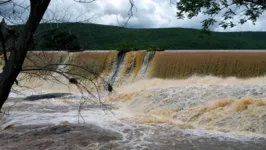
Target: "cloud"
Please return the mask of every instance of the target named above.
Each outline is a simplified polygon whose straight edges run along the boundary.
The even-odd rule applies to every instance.
[[[29,1],[21,0],[13,0],[12,3],[7,3],[0,5],[0,18],[1,20],[3,16],[4,17],[6,18],[6,22],[12,24],[21,24],[25,23],[25,21],[28,17],[29,8],[28,10],[27,6],[29,5]],[[15,12],[17,13],[14,13]]]
[[[124,23],[128,18],[128,13],[130,6],[128,0],[98,0],[92,3],[87,4],[74,2],[73,0],[52,0],[48,10],[44,18],[45,21],[51,21],[51,20],[59,22],[74,21],[83,21],[85,20],[93,23],[109,25],[120,25]],[[176,8],[175,4],[177,0],[171,0],[173,4],[170,4],[170,0],[134,0],[136,7],[133,11],[135,15],[128,21],[128,27],[135,28],[164,28],[175,27],[192,28],[201,29],[201,21],[206,17],[201,14],[197,17],[190,19],[178,20],[176,17]],[[256,25],[253,25],[251,21],[243,25],[239,25],[233,28],[225,30],[217,25],[214,26],[210,29],[217,31],[266,31],[266,16],[264,13],[257,21]],[[18,1],[26,1],[24,0],[15,0]],[[219,20],[219,16],[217,19]]]

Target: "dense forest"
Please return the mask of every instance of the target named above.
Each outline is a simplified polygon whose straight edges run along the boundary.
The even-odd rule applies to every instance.
[[[70,51],[79,50],[112,50],[141,49],[151,50],[166,49],[170,50],[173,49],[180,49],[184,50],[191,49],[261,49],[266,49],[265,39],[266,41],[266,32],[211,32],[209,35],[201,31],[203,30],[180,28],[165,28],[145,29],[127,28],[93,24],[69,23],[64,23],[62,24],[41,24],[38,30],[39,32],[32,47],[33,50],[72,50]]]

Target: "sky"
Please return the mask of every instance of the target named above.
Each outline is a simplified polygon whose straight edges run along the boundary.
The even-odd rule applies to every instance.
[[[45,21],[49,21],[52,19],[58,22],[73,21],[83,21],[93,23],[109,25],[123,25],[128,17],[128,13],[130,6],[128,0],[96,0],[95,2],[87,4],[85,3],[78,3],[73,0],[52,0],[44,18]],[[177,0],[172,0],[172,4],[170,4],[170,0],[134,0],[136,8],[133,9],[134,16],[128,21],[127,27],[136,28],[164,28],[175,27],[192,28],[201,29],[201,22],[205,17],[201,13],[199,16],[192,19],[188,19],[180,20],[176,18],[176,6],[175,4]],[[217,25],[210,28],[215,31],[266,31],[266,14],[264,13],[255,24],[254,26],[251,21],[243,25],[239,25],[233,28],[225,30]],[[27,3],[27,0],[15,0],[17,1]],[[26,14],[24,18],[26,18]]]

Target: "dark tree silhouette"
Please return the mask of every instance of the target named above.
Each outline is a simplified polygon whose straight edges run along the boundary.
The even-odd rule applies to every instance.
[[[179,19],[183,19],[184,17],[188,17],[190,19],[194,17],[199,15],[200,13],[204,14],[207,18],[206,19],[202,21],[203,29],[207,31],[208,31],[211,26],[215,24],[219,25],[225,29],[229,27],[233,27],[239,24],[243,24],[247,22],[248,21],[252,21],[255,25],[255,23],[260,16],[265,12],[266,8],[266,0],[180,0],[177,4],[177,16]]]
[[[1,74],[0,79],[0,107],[1,109],[8,97],[12,86],[16,79],[22,69],[22,66],[25,59],[33,38],[33,36],[46,10],[50,2],[50,0],[30,0],[30,14],[28,19],[21,32],[20,32],[18,37],[13,48],[14,48],[10,53],[10,55],[8,59],[5,64],[3,71]],[[8,32],[6,25],[2,24],[1,25],[1,30],[2,34],[6,29]],[[6,53],[6,50],[4,46],[2,46],[2,49],[3,53]],[[10,0],[2,2],[2,4],[10,2],[12,0]],[[6,42],[3,40],[2,45]],[[2,36],[2,40],[5,37],[3,36]]]

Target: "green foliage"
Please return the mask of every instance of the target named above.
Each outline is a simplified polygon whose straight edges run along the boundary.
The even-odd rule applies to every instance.
[[[36,47],[39,49],[60,50],[76,51],[80,50],[81,47],[80,46],[79,41],[77,36],[73,34],[60,29],[54,29],[46,32],[45,31],[43,35],[41,35],[40,39],[37,43]]]
[[[190,18],[190,19],[196,16],[200,13],[202,13],[206,16],[208,16],[208,18],[203,21],[203,30],[208,31],[211,25],[212,27],[217,21],[219,25],[225,29],[229,27],[233,27],[237,25],[238,24],[243,24],[247,22],[247,21],[251,21],[255,24],[257,20],[262,14],[266,9],[266,1],[264,0],[180,0],[177,4],[177,16],[180,20],[186,17]],[[216,15],[221,15],[222,19],[221,20],[220,17],[218,22],[215,18]],[[237,15],[241,17],[239,20],[239,22],[235,22],[234,18],[237,18]]]
[[[70,32],[75,34],[78,38],[79,44],[80,42],[81,49],[94,50],[113,50],[121,48],[123,46],[127,48],[132,46],[138,50],[144,50],[149,48],[154,49],[158,48],[167,50],[179,49],[183,50],[192,49],[198,50],[203,49],[266,49],[265,38],[266,40],[266,33],[264,32],[213,32],[210,36],[203,34],[201,30],[192,29],[176,28],[145,29],[140,29],[124,28],[120,27],[91,24],[68,23],[66,24],[59,24],[59,26],[63,26],[62,30],[68,33]],[[49,24],[41,24],[39,27],[39,31],[43,31],[51,28]],[[50,50],[52,49],[43,44],[42,49]],[[40,38],[35,40],[38,43],[43,40],[46,40]],[[37,47],[34,49],[39,50],[39,48]]]
[[[133,43],[132,42],[122,41],[119,46],[118,50],[123,51],[129,51],[136,50],[136,48],[135,48]]]
[[[164,49],[162,48],[157,47],[159,46],[151,45],[150,47],[146,48],[146,51],[164,51]]]

